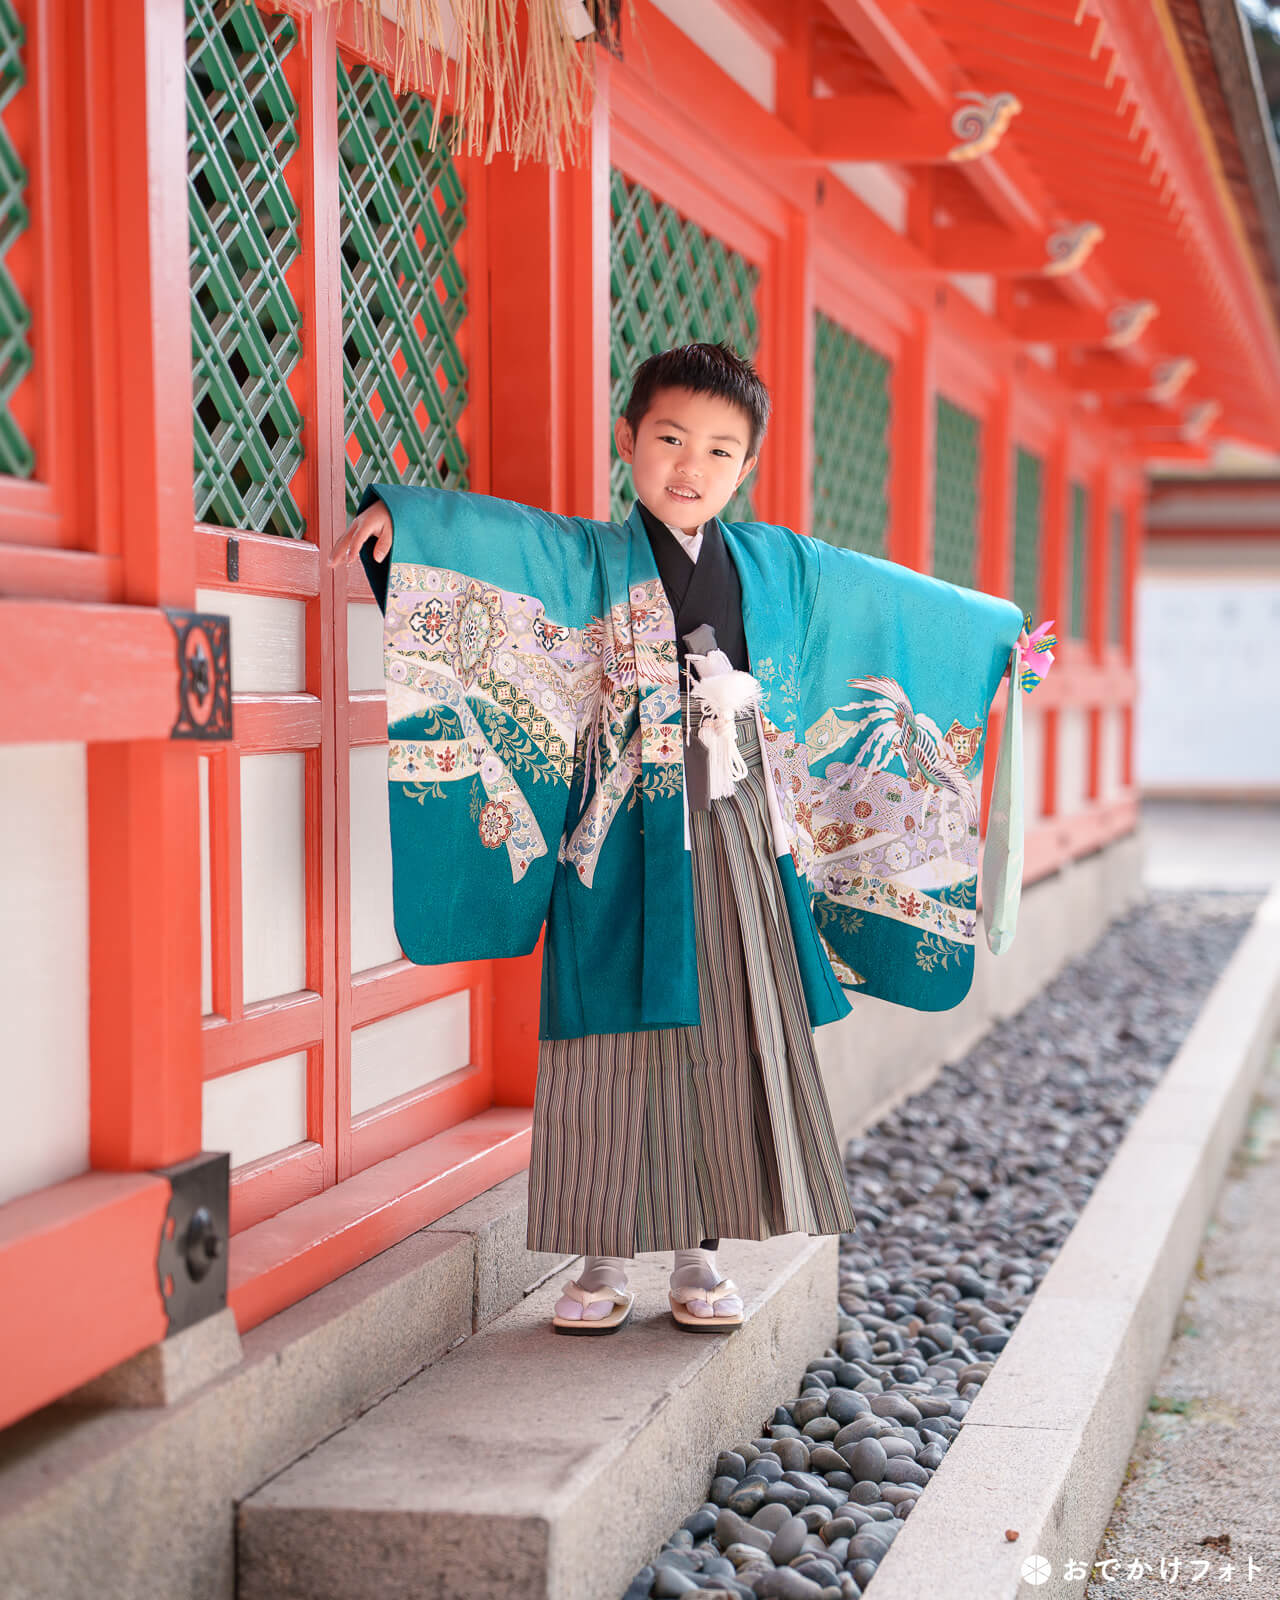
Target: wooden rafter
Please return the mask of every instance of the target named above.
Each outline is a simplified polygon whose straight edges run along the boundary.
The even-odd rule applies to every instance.
[[[893,0],[826,0],[828,9],[906,103],[927,110],[945,106],[958,86],[956,62],[914,5]]]

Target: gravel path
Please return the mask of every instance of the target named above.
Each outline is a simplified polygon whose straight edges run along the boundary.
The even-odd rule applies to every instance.
[[[782,1600],[858,1600],[873,1583],[877,1565],[960,1428],[965,1414],[1135,1114],[1175,1052],[1262,899],[1261,892],[1150,891],[1019,1013],[997,1024],[970,1054],[847,1146],[845,1166],[859,1228],[840,1240],[838,1343],[809,1362],[797,1397],[777,1409],[764,1435],[721,1453],[712,1469],[709,1494],[625,1590],[625,1600],[703,1593]]]

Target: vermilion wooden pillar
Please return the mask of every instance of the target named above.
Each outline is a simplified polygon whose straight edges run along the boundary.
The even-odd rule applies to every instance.
[[[773,411],[765,454],[769,470],[764,476],[770,492],[765,505],[757,501],[757,515],[767,515],[800,533],[811,533],[813,517],[814,213],[815,193],[832,180],[807,173],[797,176],[796,206],[788,211],[785,234],[775,249],[772,282],[772,325],[778,332],[772,375],[762,374],[770,387]],[[775,79],[776,114],[785,125],[807,139],[812,124],[813,20],[807,7],[795,7],[786,22],[788,41],[777,53]]]
[[[608,517],[611,448],[609,404],[610,232],[609,189],[609,56],[596,48],[597,87],[592,123],[583,136],[580,162],[559,172],[545,163],[522,162],[518,171],[508,154],[498,155],[486,169],[487,205],[493,237],[519,241],[519,249],[493,250],[490,281],[492,494],[572,515]],[[497,1104],[532,1105],[536,1078],[542,941],[530,957],[494,962],[494,1099]]]
[[[1011,411],[1011,386],[1008,377],[1001,377],[989,402],[985,417],[981,475],[981,499],[975,587],[993,595],[1010,596],[1012,589],[1012,498],[1013,474]],[[1008,702],[1006,693],[998,710],[993,704],[989,720],[982,772],[980,833],[985,836],[999,744]]]
[[[1097,674],[1105,668],[1107,653],[1108,601],[1111,555],[1109,529],[1113,492],[1112,475],[1103,461],[1090,476],[1090,518],[1087,533],[1086,569],[1088,581],[1086,601],[1090,668]],[[1095,702],[1088,707],[1088,760],[1086,794],[1090,802],[1096,804],[1101,796],[1102,743],[1104,722],[1104,706]]]
[[[99,523],[112,526],[122,562],[122,599],[128,604],[191,607],[194,593],[192,379],[188,280],[173,264],[187,262],[186,119],[182,0],[119,0],[110,27],[92,33],[90,93],[97,109],[91,153],[92,251],[104,268],[88,368],[112,376],[113,404],[99,409]],[[200,907],[196,748],[189,743],[154,740],[88,746],[90,949],[91,1166],[102,1169],[132,1170],[175,1163],[201,1148]]]
[[[1032,617],[1034,626],[1046,619],[1055,619],[1054,632],[1061,641],[1067,640],[1065,565],[1069,482],[1069,426],[1064,422],[1056,428],[1045,462],[1040,575],[1040,613]],[[1058,745],[1060,715],[1056,705],[1047,705],[1042,712],[1043,742],[1043,811],[1046,818],[1059,816]],[[1062,658],[1070,655],[1069,647],[1061,650]]]
[[[1141,478],[1127,491],[1124,518],[1123,556],[1124,566],[1123,592],[1121,612],[1121,643],[1126,664],[1136,673],[1136,588],[1140,566],[1145,523],[1144,510],[1144,487]],[[1123,753],[1123,781],[1126,788],[1132,788],[1136,782],[1136,693],[1126,708]]]
[[[901,356],[894,369],[890,444],[891,466],[890,515],[887,555],[893,560],[926,573],[932,566],[936,415],[936,336],[931,311],[916,311],[911,334],[903,340]]]
[[[773,325],[777,332],[773,377],[761,372],[770,389],[773,410],[764,456],[770,468],[766,476],[769,491],[757,512],[805,534],[812,528],[813,432],[814,295],[812,261],[812,222],[809,213],[795,209],[788,216],[785,236],[775,250],[776,271],[770,274],[773,287]]]
[[[305,839],[318,856],[307,874],[317,903],[307,912],[307,985],[322,994],[321,1048],[308,1050],[308,1136],[322,1147],[323,1182],[328,1186],[352,1174],[351,1087],[350,760],[345,733],[351,714],[347,650],[348,572],[330,569],[327,557],[345,528],[345,429],[342,387],[342,310],[337,268],[341,238],[335,13],[320,7],[309,21],[308,48],[299,64],[307,77],[301,99],[303,160],[289,165],[301,187],[299,210],[306,230],[301,258],[300,307],[308,333],[299,375],[308,433],[304,464],[308,530],[320,553],[318,595],[306,608],[306,688],[321,708],[322,734],[319,747],[307,751]]]
[[[894,371],[890,449],[891,492],[887,552],[891,559],[926,573],[932,568],[937,387],[937,313],[945,302],[945,289],[938,288],[932,304],[926,301],[912,311],[912,324]],[[911,242],[927,255],[932,253],[934,233],[935,187],[931,168],[916,168],[908,198],[907,225]]]

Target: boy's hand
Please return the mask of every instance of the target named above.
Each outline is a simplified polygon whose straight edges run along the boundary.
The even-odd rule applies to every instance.
[[[1018,644],[1025,647],[1029,641],[1029,636],[1025,627],[1020,632],[1018,639]],[[1006,667],[1001,677],[1010,677],[1012,666],[1012,655],[1010,661]]]
[[[376,501],[356,516],[341,539],[336,544],[328,560],[331,567],[353,564],[358,558],[361,548],[371,538],[376,539],[373,552],[374,560],[383,561],[392,548],[393,524],[389,510],[382,501]]]

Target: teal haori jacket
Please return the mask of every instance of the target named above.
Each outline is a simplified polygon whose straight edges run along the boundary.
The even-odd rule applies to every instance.
[[[539,1036],[547,1040],[699,1023],[692,876],[674,621],[636,501],[623,524],[564,516],[481,493],[373,484],[360,505],[384,500],[394,524],[390,558],[376,564],[368,544],[361,556],[383,615],[395,928],[405,956],[420,965],[516,956],[531,952],[545,923]],[[955,1007],[970,989],[976,944],[980,771],[985,725],[1025,619],[1014,603],[764,522],[719,524],[740,579],[749,668],[761,685],[758,716],[775,853],[813,1026],[850,1012],[847,990],[928,1012]],[[989,946],[998,953],[1011,942],[1022,880],[1021,698],[1012,675],[983,866],[983,914]]]

